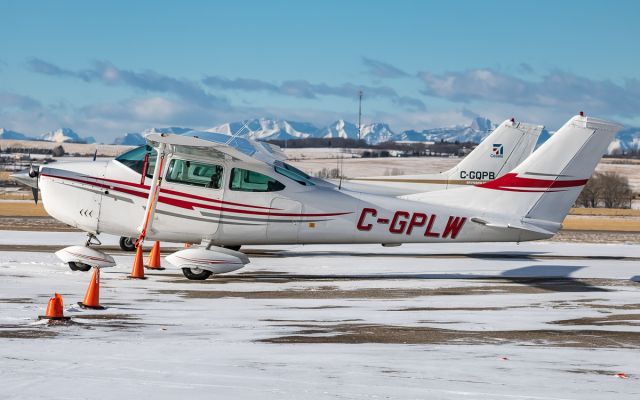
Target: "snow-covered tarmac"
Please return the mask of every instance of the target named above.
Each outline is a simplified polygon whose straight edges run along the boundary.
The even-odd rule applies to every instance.
[[[50,253],[41,252],[36,245],[64,246],[83,243],[82,233],[15,232],[0,231],[0,272],[0,398],[199,398],[286,399],[315,398],[546,399],[637,399],[640,394],[640,245],[554,243],[446,245],[410,245],[390,249],[372,245],[348,246],[258,246],[245,248],[253,262],[237,273],[200,282],[188,281],[176,270],[148,273],[145,281],[127,279],[133,255],[111,250],[119,265],[102,273],[101,302],[108,310],[87,312],[74,305],[83,298],[91,275],[70,270]],[[75,323],[53,327],[38,319],[55,290],[64,296],[66,313]],[[114,237],[104,239],[105,245],[115,245]],[[27,251],[10,251],[19,244]]]

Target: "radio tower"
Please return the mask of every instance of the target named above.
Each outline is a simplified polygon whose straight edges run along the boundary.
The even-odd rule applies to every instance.
[[[361,138],[361,117],[362,107],[361,109],[362,102],[363,92],[361,89],[359,92],[359,107],[358,126],[358,139],[360,142]]]

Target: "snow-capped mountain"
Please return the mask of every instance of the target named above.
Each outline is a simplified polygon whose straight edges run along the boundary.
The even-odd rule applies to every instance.
[[[137,134],[143,136],[144,138],[144,135],[152,133],[163,133],[182,134],[190,131],[194,129],[190,128],[178,127],[166,127],[164,128],[152,128],[144,130],[141,134]]]
[[[361,131],[361,137],[369,144],[374,144],[386,142],[392,140],[395,134],[387,124],[381,123],[374,123],[367,125],[363,125]]]
[[[356,124],[343,120],[339,120],[327,126],[320,128],[310,123],[282,120],[275,120],[264,118],[250,120],[246,127],[239,135],[260,140],[289,140],[307,138],[341,138],[358,139],[358,129]],[[388,140],[395,135],[387,124],[379,123],[363,125],[361,135],[369,144],[377,144]],[[233,134],[241,129],[245,125],[246,121],[221,124],[206,130],[208,131],[229,134]]]
[[[477,117],[475,118],[474,118],[470,126],[470,128],[476,131],[486,132],[495,129],[496,125],[492,123],[489,119],[481,117]]]
[[[115,145],[124,145],[139,146],[145,144],[146,142],[145,138],[139,133],[128,133],[123,136],[116,138],[113,143]]]
[[[226,123],[207,129],[207,131],[228,134],[234,134],[240,130],[247,124],[240,134],[242,136],[262,140],[286,140],[313,137],[318,128],[311,124],[282,120],[273,120],[265,118],[259,118],[246,121]]]
[[[44,134],[40,136],[40,140],[61,143],[65,142],[86,143],[95,143],[95,139],[92,137],[81,138],[76,132],[69,128],[59,128],[55,130]]]
[[[248,121],[229,122],[207,129],[207,131],[228,134],[236,134],[247,122],[247,125],[239,135],[259,140],[291,140],[309,138],[341,138],[358,139],[358,129],[356,124],[341,119],[321,128],[311,123],[264,118],[256,118]],[[367,143],[372,145],[390,141],[433,142],[445,141],[454,142],[481,142],[497,126],[487,118],[475,117],[469,124],[421,130],[406,130],[396,134],[386,123],[373,123],[362,126],[361,136]],[[95,143],[92,137],[83,138],[69,128],[61,128],[34,139],[24,134],[6,129],[0,129],[0,139],[27,140],[43,140],[61,143],[62,142]],[[608,149],[609,154],[618,154],[640,149],[640,127],[629,127],[620,131]],[[140,133],[128,133],[114,140],[114,144],[138,146],[145,143],[144,135],[151,133],[167,133],[182,134],[192,130],[191,128],[177,127],[147,129]],[[538,142],[538,146],[548,139],[552,133],[544,128]]]
[[[24,134],[15,131],[4,129],[5,128],[0,128],[0,139],[11,140],[34,140],[33,138],[29,137]]]
[[[640,128],[631,127],[629,128],[625,128],[618,132],[614,141],[609,145],[608,150],[608,154],[619,154],[628,153],[632,151],[640,151]]]
[[[121,145],[138,146],[142,145],[146,143],[144,136],[151,133],[163,133],[182,134],[193,130],[192,128],[174,127],[164,127],[162,128],[150,128],[145,130],[140,133],[136,132],[127,133],[123,136],[116,138],[113,142],[114,145]]]
[[[358,139],[358,128],[355,124],[345,121],[341,119],[323,128],[318,131],[315,137],[328,138],[339,138]]]
[[[480,117],[476,117],[468,126],[460,125],[448,127],[427,129],[422,131],[411,130],[405,131],[393,136],[392,140],[397,141],[438,142],[442,140],[450,142],[473,142],[478,143],[484,139],[497,126],[488,119]]]

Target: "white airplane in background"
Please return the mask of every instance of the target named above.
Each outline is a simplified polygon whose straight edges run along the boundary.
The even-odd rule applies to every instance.
[[[400,198],[337,189],[333,186],[319,185],[286,166],[276,148],[263,143],[206,132],[190,132],[183,135],[151,134],[146,137],[149,147],[157,155],[150,184],[146,184],[151,158],[144,147],[132,150],[111,161],[69,163],[56,167],[44,166],[32,173],[38,180],[45,209],[52,217],[90,233],[86,247],[72,246],[56,253],[65,262],[99,266],[115,265],[112,257],[89,247],[92,236],[103,233],[163,241],[202,243],[197,247],[178,251],[165,258],[191,279],[205,279],[213,273],[224,273],[241,268],[250,261],[243,253],[223,248],[219,245],[378,243],[383,244],[457,242],[517,242],[550,238],[554,235],[620,126],[581,115],[572,118],[546,142],[514,169],[497,179],[476,185],[441,191],[409,194]]]
[[[481,184],[498,178],[512,170],[532,153],[544,126],[518,122],[513,118],[503,122],[457,165],[449,170],[441,173],[429,174],[351,178],[342,182],[341,186],[346,189],[378,194],[401,195],[438,190],[443,190],[466,186]]]

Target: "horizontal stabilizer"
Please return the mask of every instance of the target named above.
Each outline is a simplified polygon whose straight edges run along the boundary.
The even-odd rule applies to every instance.
[[[553,223],[555,222],[537,220],[523,219],[522,221],[509,223],[488,221],[485,219],[478,217],[472,217],[471,221],[491,228],[502,229],[513,229],[527,232],[552,236],[561,228],[561,224]]]

